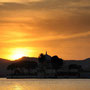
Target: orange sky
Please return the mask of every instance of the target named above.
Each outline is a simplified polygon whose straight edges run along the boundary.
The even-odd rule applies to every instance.
[[[50,55],[57,55],[62,58],[65,59],[84,59],[90,57],[90,1],[88,0],[77,0],[79,1],[73,0],[27,0],[0,0],[0,56],[1,58],[12,59],[19,53],[22,55],[34,57],[38,57],[41,52],[45,53],[47,50]]]

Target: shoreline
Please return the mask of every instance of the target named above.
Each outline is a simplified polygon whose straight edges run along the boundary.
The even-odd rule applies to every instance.
[[[3,77],[3,78],[10,79],[90,79],[89,77],[34,77],[26,76],[28,77],[15,76],[11,76],[7,77]],[[1,76],[1,78],[2,78],[2,77]]]

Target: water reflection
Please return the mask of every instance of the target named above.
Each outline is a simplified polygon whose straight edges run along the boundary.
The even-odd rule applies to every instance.
[[[71,79],[73,80],[69,79],[57,79],[59,80],[53,79],[19,79],[21,80],[17,79],[19,80],[14,79],[16,80],[12,79],[11,80],[9,79],[0,79],[0,90],[90,90],[90,80],[89,79],[85,80],[86,79],[82,80],[84,79],[80,80],[82,79]]]
[[[13,88],[13,90],[23,90],[23,88],[21,86],[17,85],[16,84]]]

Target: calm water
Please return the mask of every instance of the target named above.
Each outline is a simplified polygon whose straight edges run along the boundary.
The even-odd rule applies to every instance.
[[[81,80],[75,79],[0,79],[0,90],[90,90],[90,80],[88,79],[79,79]]]

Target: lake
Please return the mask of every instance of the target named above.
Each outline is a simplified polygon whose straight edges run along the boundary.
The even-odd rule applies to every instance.
[[[1,78],[0,81],[0,90],[90,90],[90,79],[9,79]]]

